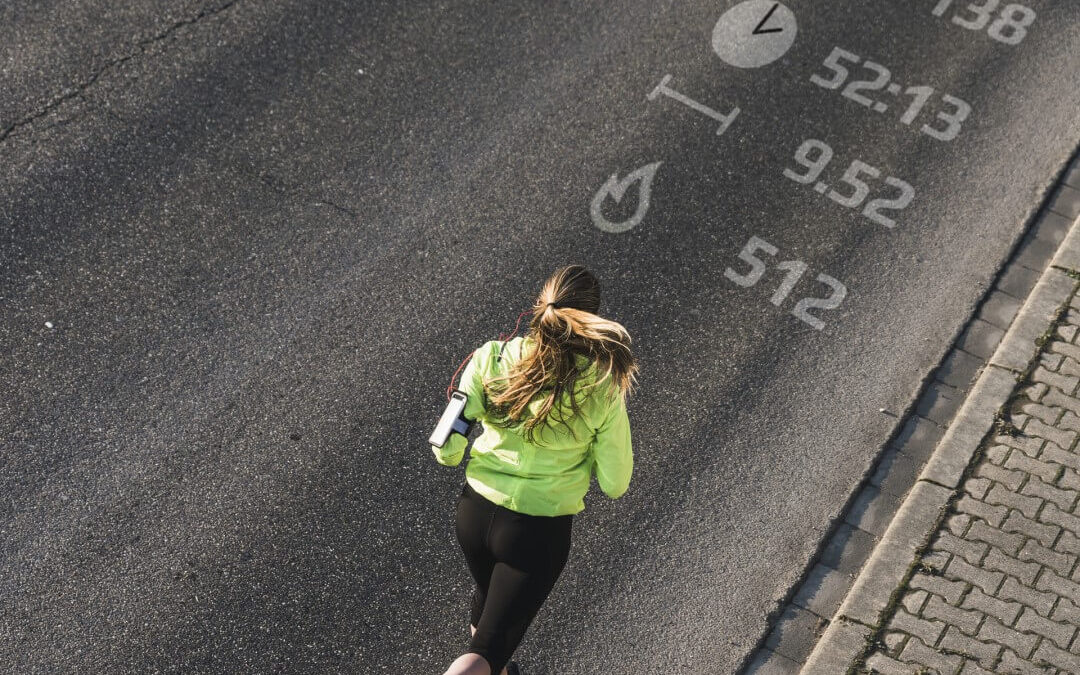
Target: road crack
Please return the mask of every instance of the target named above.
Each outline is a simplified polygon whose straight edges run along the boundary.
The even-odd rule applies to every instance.
[[[358,211],[326,198],[300,186],[289,184],[278,177],[268,172],[254,172],[241,168],[240,172],[255,179],[260,183],[276,193],[293,200],[300,204],[316,206],[327,206],[354,219],[359,217]]]
[[[240,0],[231,0],[215,8],[201,10],[195,16],[174,23],[162,31],[150,37],[135,42],[136,49],[122,56],[112,59],[90,74],[88,78],[71,88],[67,88],[39,109],[0,129],[0,142],[4,142],[14,132],[51,113],[65,102],[77,98],[83,98],[83,93],[97,81],[103,74],[121,64],[143,54],[148,46],[165,39],[182,27],[194,24],[208,17],[214,16],[228,9]]]

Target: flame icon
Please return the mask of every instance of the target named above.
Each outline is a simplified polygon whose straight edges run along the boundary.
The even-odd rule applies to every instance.
[[[592,200],[590,212],[594,225],[601,230],[610,233],[620,233],[628,231],[640,223],[648,210],[651,191],[651,185],[661,162],[654,162],[640,167],[619,181],[617,174],[612,174],[596,194]],[[601,211],[601,206],[605,198],[611,196],[617,203],[621,200],[626,191],[636,181],[640,181],[638,207],[631,218],[621,223],[612,223],[604,217]]]

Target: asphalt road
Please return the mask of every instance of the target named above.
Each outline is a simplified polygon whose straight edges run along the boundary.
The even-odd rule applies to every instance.
[[[9,3],[0,9],[0,439],[0,670],[7,672],[440,672],[466,646],[469,578],[451,526],[463,471],[437,466],[425,444],[455,366],[475,346],[508,330],[556,265],[583,261],[603,281],[603,312],[628,326],[642,366],[640,388],[629,404],[637,464],[629,494],[612,503],[594,488],[575,524],[571,562],[518,653],[527,673],[730,673],[739,667],[768,627],[765,619],[792,585],[918,389],[971,312],[1080,138],[1080,5],[1070,0],[1024,0],[1038,15],[1015,46],[992,38],[997,12],[981,27],[962,1],[934,16],[936,2],[786,1],[798,24],[791,48],[760,68],[734,68],[710,46],[715,24],[733,2],[364,3],[348,2],[115,2]],[[659,161],[639,224],[618,234],[596,227],[589,206],[605,181]],[[878,76],[851,60],[846,83],[828,90],[809,77],[836,78],[823,63],[836,46],[889,69],[889,83],[933,88],[908,125],[900,117],[924,91],[863,90],[882,112],[841,95],[850,81]],[[753,235],[778,248],[760,282],[744,289],[724,274]],[[783,175],[806,139],[820,139],[835,153],[819,179],[804,185]],[[829,296],[819,272],[842,282],[847,294],[818,329],[792,315],[799,298]],[[890,229],[863,217],[865,203],[899,194],[889,175],[911,184],[915,196]],[[840,177],[856,158],[879,171],[862,206],[848,209]],[[947,128],[948,94],[971,106],[954,140],[936,140],[920,128]],[[643,201],[640,182],[619,202],[600,202],[604,219],[623,224]],[[646,98],[669,73],[668,87],[721,115],[740,110],[721,136],[717,119],[667,94]],[[764,41],[795,30],[778,15],[752,27]],[[769,300],[801,267],[779,261],[802,261],[807,270],[777,307]],[[732,58],[766,54],[750,39]]]

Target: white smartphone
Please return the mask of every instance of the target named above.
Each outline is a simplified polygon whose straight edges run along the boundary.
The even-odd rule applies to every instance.
[[[429,439],[429,444],[440,449],[445,444],[451,433],[458,429],[467,428],[467,424],[463,420],[458,424],[467,402],[467,396],[459,391],[454,391],[449,402]]]

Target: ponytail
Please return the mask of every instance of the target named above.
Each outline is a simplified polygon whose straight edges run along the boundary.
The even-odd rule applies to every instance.
[[[631,336],[621,324],[598,316],[599,286],[595,277],[579,264],[560,268],[547,280],[535,302],[527,334],[535,344],[535,348],[526,353],[503,375],[485,379],[483,384],[490,415],[496,425],[506,427],[522,424],[527,407],[537,395],[543,396],[541,406],[523,424],[524,436],[534,443],[537,428],[556,422],[564,425],[577,438],[567,421],[581,412],[580,397],[603,385],[605,395],[622,397],[624,403],[636,384],[638,367],[630,350]],[[590,371],[596,375],[592,382],[578,386]],[[569,412],[564,403],[564,394],[569,398]]]

